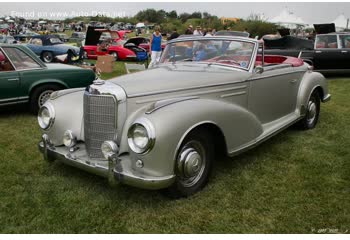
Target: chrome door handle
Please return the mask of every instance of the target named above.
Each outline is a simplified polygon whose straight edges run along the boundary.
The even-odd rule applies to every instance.
[[[323,52],[318,50],[316,51],[314,52],[316,53],[321,53]]]
[[[294,79],[289,82],[293,84],[297,82],[297,79]]]
[[[343,50],[342,49],[341,53],[347,53],[349,51]]]
[[[8,79],[8,81],[19,81],[19,78],[10,78],[12,79]]]

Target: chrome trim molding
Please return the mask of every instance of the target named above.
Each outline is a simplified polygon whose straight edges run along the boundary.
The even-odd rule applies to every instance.
[[[240,91],[242,92],[238,92],[227,94],[222,95],[219,97],[224,98],[233,96],[237,96],[246,94],[246,91]]]
[[[192,97],[174,98],[175,99],[162,100],[155,103],[151,106],[151,108],[146,111],[145,114],[151,114],[156,111],[162,108],[173,104],[176,103],[188,100],[197,99],[200,97],[194,96]]]
[[[136,94],[128,95],[129,98],[133,98],[146,96],[153,95],[169,93],[181,91],[192,90],[210,87],[217,87],[222,86],[229,85],[246,82],[246,80],[238,82],[231,82],[220,84],[211,84],[198,86],[194,87],[186,88],[181,88],[173,89],[162,91],[147,92],[147,93]],[[242,85],[244,86],[239,86],[226,89],[225,90],[225,91],[234,90],[243,89],[247,87],[247,85]],[[210,90],[203,92],[204,93],[211,93],[223,91],[224,90]],[[191,93],[192,96],[195,93]],[[137,103],[141,103],[143,102],[139,102]]]

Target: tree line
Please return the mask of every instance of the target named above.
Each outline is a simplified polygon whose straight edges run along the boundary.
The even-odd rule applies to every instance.
[[[229,28],[235,31],[248,31],[252,37],[258,36],[261,37],[266,34],[276,33],[277,29],[277,26],[262,19],[257,15],[252,14],[248,18],[235,21],[226,21],[224,24],[219,17],[206,12],[201,12],[197,11],[190,13],[183,13],[179,14],[174,10],[168,12],[164,10],[156,10],[151,8],[149,9],[142,10],[132,17],[119,17],[113,18],[101,15],[86,17],[78,17],[65,19],[64,22],[67,23],[82,21],[86,22],[93,21],[108,23],[112,23],[121,22],[135,24],[139,22],[144,22],[147,24],[152,24],[159,25],[163,32],[172,32],[175,28],[181,34],[183,34],[188,26],[192,25],[193,27],[200,26],[203,28],[210,28],[218,30],[223,30]]]

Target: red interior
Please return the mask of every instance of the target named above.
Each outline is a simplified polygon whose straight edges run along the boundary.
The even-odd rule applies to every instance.
[[[264,64],[290,64],[294,67],[302,66],[304,63],[302,59],[293,57],[286,56],[270,55],[265,55],[264,58]],[[262,56],[260,55],[259,54],[256,58],[255,66],[260,65],[262,65]]]

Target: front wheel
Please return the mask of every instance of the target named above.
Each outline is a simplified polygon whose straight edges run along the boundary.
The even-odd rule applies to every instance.
[[[314,91],[311,95],[308,101],[307,105],[306,114],[304,118],[299,123],[301,128],[305,130],[312,129],[315,127],[318,121],[320,112],[320,97],[317,91]]]
[[[47,85],[43,85],[39,86],[33,90],[33,91],[30,98],[30,105],[31,111],[35,114],[37,114],[39,109],[50,97],[51,93],[63,89],[60,86],[52,84],[45,84]]]
[[[111,52],[110,55],[114,57],[115,61],[119,60],[118,59],[118,53],[116,52]]]
[[[175,171],[176,175],[176,179],[173,185],[166,190],[167,194],[175,198],[186,197],[194,194],[203,188],[206,184],[208,180],[211,170],[212,163],[214,155],[214,149],[212,144],[209,139],[210,139],[210,135],[203,131],[197,131],[190,134],[183,142],[178,153],[176,161],[176,167]]]

